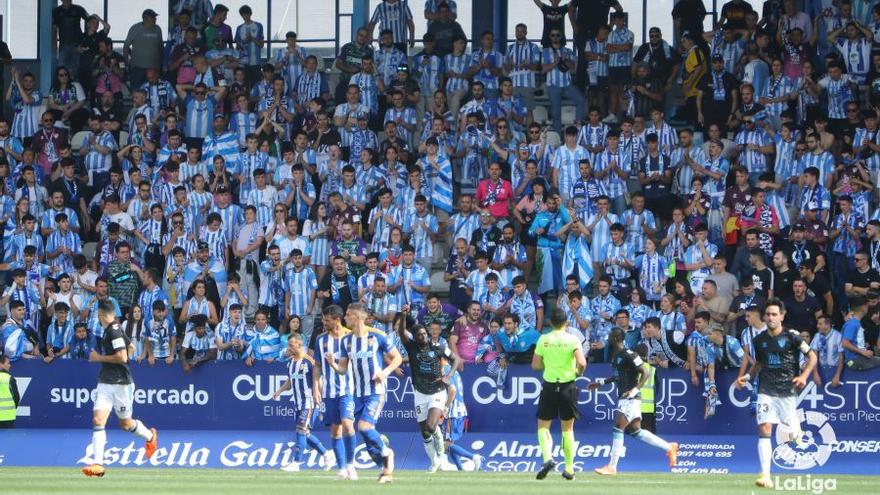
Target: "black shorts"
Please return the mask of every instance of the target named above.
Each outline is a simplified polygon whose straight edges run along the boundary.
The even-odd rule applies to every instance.
[[[607,78],[609,85],[616,86],[624,86],[630,83],[631,75],[631,67],[609,67],[609,74]]]
[[[580,416],[577,405],[578,395],[578,388],[575,381],[563,383],[543,383],[538,405],[537,418],[541,420],[550,421],[556,419],[567,420],[578,419]]]

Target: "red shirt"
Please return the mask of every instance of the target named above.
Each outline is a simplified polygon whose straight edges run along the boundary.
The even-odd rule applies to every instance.
[[[479,183],[476,193],[476,198],[481,208],[487,208],[495,218],[506,218],[510,216],[509,203],[513,196],[513,190],[510,182],[502,179],[494,183],[489,179],[484,179]]]

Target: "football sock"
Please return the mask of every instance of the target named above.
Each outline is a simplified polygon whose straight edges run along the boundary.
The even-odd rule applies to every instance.
[[[670,444],[661,438],[646,430],[640,429],[630,435],[635,438],[651,446],[656,447],[665,451],[671,450]]]
[[[308,444],[307,439],[308,439],[307,435],[301,432],[296,432],[296,450],[294,456],[294,462],[302,462]]]
[[[450,447],[449,452],[448,450],[447,456],[448,460],[454,464],[459,471],[461,471],[464,469],[463,465],[461,461],[461,457]]]
[[[152,432],[139,420],[135,420],[133,426],[128,431],[145,440],[146,441],[152,440]]]
[[[332,438],[332,446],[336,459],[337,468],[341,469],[345,468],[346,464],[346,449],[345,444],[342,438],[338,437],[339,438]]]
[[[387,455],[385,444],[379,432],[374,428],[369,428],[371,429],[359,430],[368,448],[370,448],[373,452],[381,457],[382,456]]]
[[[104,426],[94,426],[93,429],[92,439],[93,455],[93,460],[95,464],[103,465],[104,459],[104,452],[106,441],[106,432]]]
[[[318,437],[310,433],[307,437],[307,444],[312,448],[318,451],[320,455],[324,455],[327,451],[327,449],[318,438]]]
[[[538,428],[537,434],[538,438],[539,445],[541,450],[544,463],[549,462],[552,458],[553,441],[550,432],[549,428]]]
[[[617,428],[613,428],[612,437],[612,445],[610,455],[610,460],[609,465],[616,470],[618,462],[623,450],[624,440],[624,435],[622,430]]]
[[[468,459],[472,459],[476,456],[474,453],[457,444],[451,444],[449,447],[449,451],[460,457],[463,457]]]
[[[432,434],[434,441],[434,447],[439,460],[445,455],[445,443],[441,429],[442,428],[436,427],[435,428]]]
[[[343,433],[343,439],[345,447],[345,465],[353,465],[355,456],[355,450],[357,446],[357,437],[353,434]]]
[[[424,446],[427,455],[432,465],[438,462],[436,450],[434,446],[434,440],[433,436],[426,437],[428,438],[423,438]]]
[[[569,473],[573,473],[574,451],[574,443],[575,443],[573,431],[562,431],[562,442],[565,464],[564,470]]]
[[[772,448],[771,439],[768,437],[759,437],[758,442],[758,452],[761,471],[761,476],[770,476],[770,466],[772,455]]]

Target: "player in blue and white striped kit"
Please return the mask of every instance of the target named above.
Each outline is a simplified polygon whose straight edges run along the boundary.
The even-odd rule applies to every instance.
[[[356,441],[354,434],[354,408],[352,380],[350,376],[336,373],[328,361],[327,357],[333,357],[334,361],[340,357],[342,340],[350,331],[342,325],[343,312],[341,307],[335,304],[324,308],[322,315],[324,333],[317,337],[314,346],[314,355],[319,357],[321,366],[313,368],[313,391],[316,404],[322,404],[324,424],[330,427],[332,446],[336,459],[336,464],[339,469],[337,478],[341,480],[358,478],[353,466]]]
[[[306,353],[302,336],[298,334],[291,334],[287,339],[287,351],[290,357],[288,364],[288,379],[273,395],[273,400],[278,400],[283,393],[290,390],[290,400],[293,404],[295,411],[296,444],[297,448],[292,461],[281,468],[285,472],[298,472],[304,459],[305,450],[310,447],[316,450],[323,459],[323,470],[328,471],[332,468],[333,462],[332,454],[310,430],[315,418],[315,403],[313,391],[313,370],[316,364],[314,359]]]
[[[332,354],[327,356],[328,365],[338,373],[345,374],[351,371],[352,383],[354,391],[354,411],[358,429],[367,446],[367,450],[374,462],[382,467],[382,472],[379,476],[379,483],[387,483],[392,481],[391,474],[394,470],[394,453],[376,429],[385,401],[385,380],[404,360],[384,332],[366,325],[367,309],[362,303],[354,303],[349,305],[344,318],[351,329],[351,333],[342,338],[342,344],[338,361]]]
[[[385,443],[382,437],[375,427],[385,402],[385,380],[403,362],[400,353],[387,337],[385,333],[365,325],[368,314],[366,307],[360,303],[351,303],[346,312],[346,322],[351,328],[351,333],[342,338],[338,360],[331,352],[326,357],[327,364],[337,373],[344,374],[351,372],[354,400],[354,409],[358,429],[365,442],[371,458],[383,469],[378,479],[379,483],[391,482],[394,465],[394,453]],[[354,468],[350,465],[349,470],[350,479],[356,479]]]
[[[414,47],[415,39],[415,26],[412,13],[406,0],[387,0],[377,4],[367,27],[371,37],[377,24],[379,25],[381,30],[391,30],[394,42],[396,48],[405,53],[407,40],[409,40],[409,45]],[[410,33],[407,38],[407,31]]]

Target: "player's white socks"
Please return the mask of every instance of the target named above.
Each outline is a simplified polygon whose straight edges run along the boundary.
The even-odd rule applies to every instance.
[[[434,444],[434,438],[435,437],[431,436],[427,438],[423,438],[424,443],[424,447],[432,466],[438,463],[437,453]]]
[[[442,460],[445,455],[445,444],[441,430],[442,429],[436,426],[432,434],[434,447],[437,456],[439,460]]]
[[[93,428],[92,441],[93,454],[92,456],[94,465],[95,464],[103,465],[104,459],[104,453],[106,442],[106,432],[104,426],[96,426]]]
[[[634,434],[633,433],[633,437],[649,445],[653,446],[668,452],[671,448],[670,444],[661,438],[646,430],[641,429]]]
[[[770,476],[770,466],[772,455],[772,448],[771,439],[768,437],[759,437],[758,442],[758,452],[761,471],[762,476]]]
[[[619,458],[622,454],[624,447],[624,436],[623,431],[614,427],[612,435],[612,445],[610,453],[610,458],[609,465],[616,470]]]
[[[129,431],[139,437],[146,441],[150,441],[153,435],[151,430],[146,427],[140,420],[135,420],[134,425]]]

